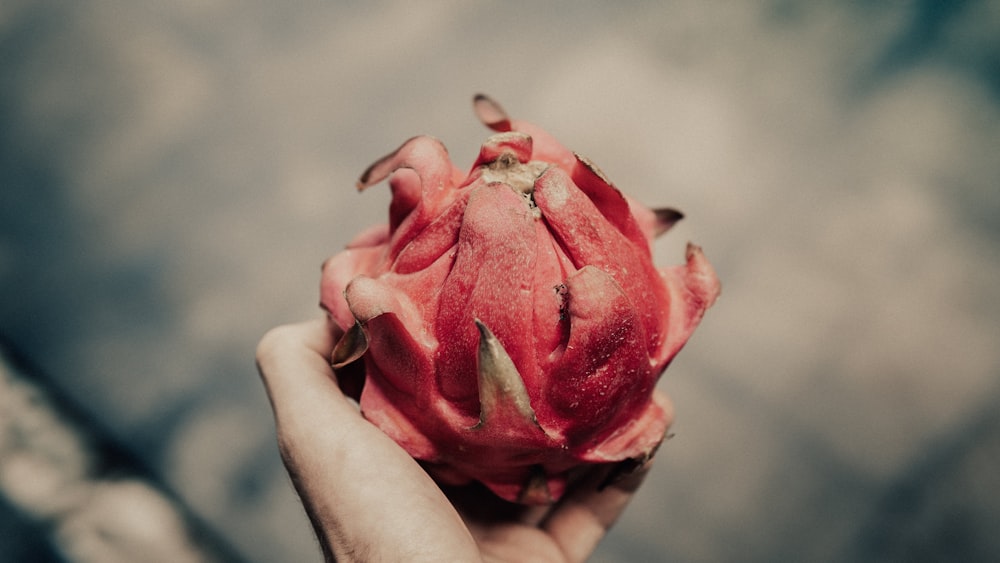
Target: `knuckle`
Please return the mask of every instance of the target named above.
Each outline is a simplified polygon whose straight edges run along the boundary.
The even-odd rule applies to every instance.
[[[296,343],[298,339],[297,330],[294,325],[287,324],[275,327],[270,329],[262,336],[257,345],[255,355],[258,365],[265,364],[283,350]]]

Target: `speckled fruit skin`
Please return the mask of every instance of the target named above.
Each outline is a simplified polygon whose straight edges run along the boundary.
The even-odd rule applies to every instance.
[[[365,231],[323,265],[320,302],[333,320],[338,343],[331,359],[343,390],[358,400],[363,414],[422,463],[441,482],[455,484],[477,479],[506,500],[532,504],[552,503],[564,493],[570,470],[588,464],[617,463],[625,469],[647,461],[661,442],[672,418],[669,403],[653,390],[658,379],[721,291],[717,277],[699,247],[688,244],[685,263],[659,270],[653,265],[650,245],[682,215],[673,209],[650,210],[619,192],[590,161],[570,151],[533,124],[510,119],[497,103],[481,94],[473,100],[478,117],[496,133],[486,140],[469,173],[454,167],[442,143],[428,136],[414,137],[367,169],[357,184],[360,190],[388,179],[392,194],[388,223]]]

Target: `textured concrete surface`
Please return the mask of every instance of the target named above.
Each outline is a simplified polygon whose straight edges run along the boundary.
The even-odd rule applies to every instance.
[[[359,229],[384,218],[386,190],[353,191],[355,177],[374,159],[419,132],[441,137],[457,162],[471,162],[487,132],[471,115],[471,95],[487,91],[516,116],[534,121],[595,162],[623,189],[648,204],[676,206],[688,216],[655,250],[660,264],[679,262],[687,239],[702,245],[724,281],[724,295],[662,380],[677,405],[676,437],[665,445],[643,494],[604,543],[593,561],[991,561],[999,559],[1000,496],[995,468],[1000,460],[1000,245],[1000,3],[994,1],[879,3],[765,2],[722,7],[697,1],[597,3],[327,2],[239,3],[228,0],[118,3],[9,0],[0,7],[0,333],[247,561],[319,561],[319,553],[275,452],[271,417],[252,363],[255,342],[270,325],[317,315],[318,265]],[[31,523],[17,503],[0,498],[0,560],[52,560],[48,529]]]

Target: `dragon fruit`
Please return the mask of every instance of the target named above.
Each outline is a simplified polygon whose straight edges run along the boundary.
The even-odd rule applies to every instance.
[[[673,418],[668,403],[652,392],[658,379],[718,295],[721,286],[699,247],[688,244],[685,264],[656,270],[649,245],[683,216],[673,209],[649,210],[618,191],[592,162],[570,151],[537,126],[510,118],[496,102],[480,94],[473,103],[478,116],[492,131],[468,174],[452,165],[443,143],[429,136],[416,136],[368,168],[357,183],[360,190],[387,180],[392,193],[388,222],[359,234],[345,250],[324,262],[320,302],[334,322],[338,342],[331,358],[341,388],[359,401],[362,414],[397,442],[443,484],[479,481],[505,500],[531,504],[551,503],[563,495],[573,469],[592,464],[615,464],[619,468],[634,468],[652,457]]]

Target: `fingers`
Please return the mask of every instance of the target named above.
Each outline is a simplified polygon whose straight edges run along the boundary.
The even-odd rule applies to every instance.
[[[459,560],[475,560],[474,542],[453,507],[423,470],[404,450],[360,415],[356,407],[339,391],[328,362],[334,344],[331,328],[324,319],[272,329],[258,345],[257,362],[274,411],[281,455],[328,555],[344,559],[420,560],[424,557],[458,554]]]
[[[605,487],[598,487],[607,476],[607,471],[596,472],[585,482],[568,492],[541,524],[541,528],[548,533],[564,554],[568,561],[577,562],[585,561],[593,552],[597,545],[624,510],[645,478],[650,468],[648,463],[642,467]]]
[[[328,361],[334,345],[332,332],[326,319],[317,319],[304,323],[273,328],[262,338],[257,348],[257,361],[258,369],[273,407],[280,405],[283,409],[294,409],[299,402],[305,402],[307,408],[314,393],[320,391],[323,397],[335,399],[335,407],[341,403]]]
[[[622,513],[644,480],[651,467],[651,462],[648,458],[629,473],[629,467],[621,476],[615,473],[624,466],[612,466],[603,471],[595,471],[580,483],[569,490],[563,498],[541,524],[541,528],[550,534],[569,561],[585,561]],[[663,411],[668,428],[673,419],[673,406],[668,396],[655,389],[653,400]]]

